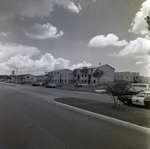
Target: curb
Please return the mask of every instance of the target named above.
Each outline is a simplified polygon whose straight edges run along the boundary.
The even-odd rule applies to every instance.
[[[62,103],[55,101],[55,99],[51,101],[58,106],[63,107],[67,109],[75,111],[81,113],[94,117],[100,119],[104,120],[104,121],[113,123],[117,125],[123,126],[130,129],[135,129],[133,130],[139,131],[146,134],[150,135],[150,129],[143,126],[141,126],[131,123],[121,120],[107,116],[100,114],[99,114],[86,110],[72,106]]]

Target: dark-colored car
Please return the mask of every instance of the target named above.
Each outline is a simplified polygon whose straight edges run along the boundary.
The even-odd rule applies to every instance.
[[[35,82],[30,85],[35,86],[42,86],[42,84],[41,83],[37,83]]]
[[[74,84],[74,87],[82,87],[82,84],[76,83],[78,84]]]

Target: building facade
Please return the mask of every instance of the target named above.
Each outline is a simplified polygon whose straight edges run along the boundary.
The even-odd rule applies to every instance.
[[[79,69],[75,69],[73,72],[74,76],[74,82],[77,83],[85,84],[90,85],[105,84],[112,82],[114,82],[114,72],[116,70],[112,67],[106,64],[107,65],[104,65],[96,67],[84,67]],[[94,77],[94,74],[96,70],[100,70],[98,71],[103,72],[103,75],[102,76],[98,78],[99,77]]]
[[[139,79],[140,77],[139,81],[140,80],[139,82],[144,83],[149,83],[150,85],[150,77],[148,77],[140,76]]]
[[[18,75],[14,77],[13,76],[13,81],[15,81],[17,83],[30,84],[34,82],[36,82],[36,76],[29,74],[21,74],[23,75]],[[17,78],[17,79],[16,80],[16,78]]]
[[[36,76],[36,82],[39,83],[44,83],[48,82],[48,75],[46,74],[44,75],[40,75]]]
[[[60,70],[55,70],[48,73],[48,82],[58,84],[63,84],[61,85],[65,84],[69,84],[74,82],[73,79],[73,71],[69,69],[62,69]]]
[[[115,81],[124,81],[128,83],[137,82],[139,82],[140,81],[139,72],[115,72]]]

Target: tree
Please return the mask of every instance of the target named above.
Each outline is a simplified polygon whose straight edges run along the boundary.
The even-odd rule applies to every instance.
[[[114,108],[119,109],[122,101],[121,101],[119,97],[120,97],[122,93],[123,93],[127,90],[127,86],[128,84],[126,82],[122,81],[114,83],[111,84],[108,84],[106,91],[107,93],[111,98],[112,99],[113,99],[114,104]]]
[[[101,70],[99,70],[98,68],[94,71],[93,76],[94,77],[98,79],[98,86],[100,82],[100,78],[104,75],[104,72]]]
[[[150,32],[150,11],[149,14],[145,19],[146,22],[148,26],[146,26],[148,31]],[[150,49],[148,52],[148,55],[150,55]]]
[[[145,19],[148,26],[146,26],[148,31],[150,31],[150,11],[149,14]]]

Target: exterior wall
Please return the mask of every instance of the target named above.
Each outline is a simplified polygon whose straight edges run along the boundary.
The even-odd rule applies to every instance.
[[[130,83],[131,82],[135,82],[135,81],[139,82],[139,73],[137,72],[115,72],[115,81],[125,81]]]
[[[46,75],[39,75],[41,76],[36,76],[36,82],[43,83],[47,82],[48,78],[48,76]]]
[[[99,78],[95,78],[93,75],[93,73],[94,73],[96,69],[100,69],[99,70],[104,72],[104,73],[100,79],[100,82],[99,83],[102,84],[110,82],[114,82],[114,68],[113,68],[108,65],[104,65],[102,66],[101,66],[90,68],[85,67],[81,69],[75,69],[74,72],[74,79],[75,83],[79,83],[91,85],[95,85],[98,84],[98,79]]]
[[[64,70],[56,70],[48,73],[48,78],[49,82],[59,84],[68,84],[73,82],[73,75],[71,70],[67,69],[62,69]]]
[[[150,85],[150,77],[148,77],[140,76],[140,82],[143,83],[149,83]]]
[[[28,74],[24,75],[18,75],[17,78],[16,83],[29,83],[29,84],[33,82],[36,82],[36,77],[32,75]]]
[[[104,73],[100,79],[100,84],[111,83],[109,82],[114,82],[114,76],[115,74],[114,69],[113,69],[110,67],[106,65],[105,65],[103,66],[102,66],[98,68],[99,70],[104,72]],[[96,79],[97,84],[98,83],[98,79]],[[94,76],[93,78],[95,79]]]
[[[6,75],[0,75],[0,81],[9,81],[10,80],[10,76]]]

